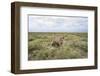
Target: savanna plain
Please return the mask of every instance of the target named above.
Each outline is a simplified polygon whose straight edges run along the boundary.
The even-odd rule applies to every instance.
[[[88,54],[88,34],[84,32],[76,33],[78,32],[28,32],[28,60],[48,60],[63,59],[78,59],[87,58]],[[63,37],[62,41],[60,41],[60,37],[62,36]],[[57,39],[58,39],[57,41],[56,39]],[[55,39],[56,41],[55,43]]]

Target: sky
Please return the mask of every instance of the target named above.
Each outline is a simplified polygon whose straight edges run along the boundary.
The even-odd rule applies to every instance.
[[[84,17],[70,16],[50,16],[36,15],[29,15],[29,23],[28,21],[29,25],[28,23],[29,28],[29,32],[88,32],[88,17]]]

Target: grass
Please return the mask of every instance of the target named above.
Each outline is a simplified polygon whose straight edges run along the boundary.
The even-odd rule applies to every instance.
[[[79,58],[77,59],[83,58],[87,58],[88,52],[88,48],[87,41],[88,43],[87,39],[88,35],[87,37],[87,33],[42,33],[38,32],[40,33],[36,32],[38,33],[34,32],[29,32],[28,41],[28,60],[45,60],[60,59],[74,59]],[[51,44],[54,37],[55,36],[57,35],[61,35],[64,36],[64,41],[62,46],[58,47],[53,47]]]

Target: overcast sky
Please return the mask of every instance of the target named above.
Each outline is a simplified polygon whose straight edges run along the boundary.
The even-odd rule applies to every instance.
[[[88,18],[86,17],[74,17],[68,16],[64,17],[58,16],[42,16],[34,15],[30,15],[29,18],[29,32],[87,32],[88,30]]]

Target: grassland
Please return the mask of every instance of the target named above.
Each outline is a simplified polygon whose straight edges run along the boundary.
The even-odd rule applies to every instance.
[[[28,60],[45,60],[60,59],[74,59],[78,58],[79,59],[83,58],[87,58],[88,52],[87,37],[88,37],[87,33],[39,33],[41,32],[37,33],[33,32],[34,33],[30,32],[28,34]],[[57,35],[63,35],[64,37],[64,39],[63,46],[57,47],[53,47],[51,44],[54,37],[55,36]]]

